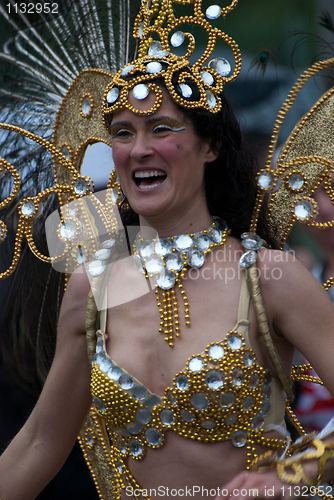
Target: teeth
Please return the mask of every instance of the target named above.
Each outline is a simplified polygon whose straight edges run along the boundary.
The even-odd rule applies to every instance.
[[[160,176],[166,176],[165,172],[154,170],[156,171],[139,171],[135,172],[135,178],[144,178]]]
[[[160,185],[159,183],[155,183],[157,184],[153,184],[145,186],[139,186],[140,189],[151,189],[156,187]]]

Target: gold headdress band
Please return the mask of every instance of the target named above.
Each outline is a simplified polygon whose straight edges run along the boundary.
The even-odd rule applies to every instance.
[[[212,26],[207,19],[214,20],[221,16],[225,17],[237,4],[238,0],[233,0],[229,6],[222,8],[217,5],[211,5],[203,15],[202,8],[202,0],[178,0],[174,2],[170,0],[149,0],[142,2],[141,8],[134,25],[134,37],[140,40],[137,59],[119,71],[108,86],[105,92],[102,111],[104,119],[117,109],[126,108],[139,115],[146,115],[154,113],[160,106],[162,99],[161,89],[154,81],[161,78],[173,100],[183,108],[203,108],[214,113],[218,112],[221,108],[221,100],[219,96],[223,90],[223,86],[237,77],[241,69],[241,57],[239,49],[234,40],[217,28]],[[202,26],[208,36],[207,46],[202,54],[194,64],[190,65],[189,60],[195,49],[195,38],[191,33],[179,30],[182,25]],[[224,58],[217,58],[210,61],[208,66],[204,66],[214,49],[218,37],[225,41],[232,50],[235,61],[235,67],[233,73],[229,62]],[[132,89],[134,98],[140,100],[145,99],[150,91],[154,91],[156,97],[154,105],[149,110],[143,111],[138,109],[129,103],[128,94]],[[187,5],[193,9],[193,15],[182,16],[178,18],[174,17],[173,4]],[[188,38],[188,46],[185,54],[180,56],[173,53],[171,49],[180,47]]]

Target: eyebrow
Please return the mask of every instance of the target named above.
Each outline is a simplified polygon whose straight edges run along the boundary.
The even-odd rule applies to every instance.
[[[181,122],[179,120],[173,117],[169,116],[162,116],[158,117],[152,117],[145,120],[145,124],[148,125],[153,125],[156,123],[163,121],[172,121],[177,123]],[[123,121],[117,121],[119,122],[115,122],[111,123],[110,127],[118,126],[129,127],[133,127],[133,125],[131,122]]]

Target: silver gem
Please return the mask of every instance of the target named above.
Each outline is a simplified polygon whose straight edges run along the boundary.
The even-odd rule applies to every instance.
[[[242,368],[237,367],[233,370],[232,375],[232,382],[236,387],[240,387],[242,384],[244,379],[244,375],[243,370],[240,369]]]
[[[296,217],[301,220],[305,220],[310,217],[313,213],[314,211],[314,207],[312,202],[308,200],[300,200],[295,204],[294,211]]]
[[[150,74],[154,74],[159,73],[162,71],[163,67],[161,63],[156,61],[157,62],[149,62],[146,66],[146,72]]]
[[[289,178],[288,182],[291,189],[296,190],[300,190],[303,186],[305,181],[302,175],[297,173],[293,173]]]
[[[219,17],[220,17],[222,10],[220,6],[218,5],[212,5],[206,9],[206,17],[211,20],[216,19]]]
[[[173,47],[177,47],[181,46],[185,39],[185,34],[179,30],[172,35],[171,40],[170,40]]]
[[[65,146],[64,145],[61,151],[63,155],[64,155],[66,159],[70,160],[70,153],[67,147]],[[1,177],[1,171],[0,173],[0,179]]]
[[[118,381],[123,372],[122,371],[120,367],[116,365],[112,365],[114,366],[109,370],[107,375],[111,380]]]
[[[239,448],[245,446],[245,445],[247,442],[247,435],[244,431],[240,430],[239,430],[234,433],[231,434],[230,438],[233,445],[234,446]]]
[[[145,22],[143,21],[140,26],[138,32],[140,40],[143,36],[144,30],[144,26]]]
[[[198,410],[203,410],[207,409],[210,403],[205,393],[194,393],[191,397],[191,403],[194,408]]]
[[[145,263],[145,267],[148,273],[150,274],[152,273],[153,274],[157,272],[160,273],[163,271],[164,267],[163,262],[159,259],[152,257],[152,258],[146,261]]]
[[[168,255],[165,257],[166,267],[169,271],[175,270],[173,271],[177,272],[183,269],[183,261],[180,255],[176,253],[172,253]]]
[[[260,410],[263,416],[265,417],[269,415],[271,411],[271,405],[270,401],[265,401],[262,405]]]
[[[127,430],[128,430],[130,434],[135,435],[140,434],[142,430],[142,426],[140,423],[136,422],[132,422],[128,424],[127,425]]]
[[[85,180],[81,179],[78,179],[74,184],[74,190],[77,195],[81,196],[87,193],[87,184]]]
[[[224,421],[226,425],[232,425],[237,421],[238,417],[238,415],[234,413],[235,414],[231,414],[226,417]]]
[[[264,172],[260,174],[258,178],[258,184],[262,189],[267,190],[271,189],[273,187],[274,183],[274,174],[271,172]]]
[[[95,396],[93,396],[93,402],[95,405],[101,412],[105,413],[107,410],[103,402],[99,397]]]
[[[216,98],[213,93],[209,90],[207,90],[205,91],[206,95],[206,98],[207,102],[210,107],[210,108],[214,109],[216,106]]]
[[[193,246],[193,239],[188,235],[179,235],[174,238],[174,244],[176,249],[178,250],[185,251],[189,249]]]
[[[210,390],[217,390],[221,388],[223,386],[224,382],[224,373],[218,370],[211,370],[206,374],[205,381]]]
[[[160,275],[156,281],[158,286],[162,289],[167,290],[173,287],[176,281],[176,278],[174,274],[168,271],[165,271],[164,273]]]
[[[194,417],[189,411],[182,409],[181,408],[180,414],[181,418],[185,421],[189,423],[193,421],[194,421]]]
[[[105,240],[101,245],[101,249],[109,249],[113,247],[116,243],[116,240],[110,239],[109,240]]]
[[[203,234],[199,236],[195,236],[193,240],[194,245],[196,245],[198,250],[199,250],[202,252],[208,250],[211,243],[210,239],[209,238],[206,234]]]
[[[153,394],[152,394],[148,396],[144,402],[145,406],[150,409],[152,409],[159,404],[160,404],[160,399],[157,395]]]
[[[149,56],[158,57],[164,57],[169,55],[169,52],[163,50],[161,43],[156,41],[152,43],[148,50],[148,54]]]
[[[121,452],[124,456],[127,452],[126,446],[123,440],[119,437],[118,436],[117,442],[118,448],[120,452]]]
[[[90,262],[87,267],[87,273],[92,276],[96,276],[101,275],[104,271],[106,266],[104,262],[99,260],[95,260],[95,261]]]
[[[86,97],[82,103],[81,109],[83,114],[86,115],[88,115],[91,109],[91,101],[89,97]]]
[[[239,261],[240,266],[244,268],[248,268],[249,267],[256,262],[257,258],[257,253],[251,249],[243,254]]]
[[[139,409],[137,412],[136,417],[138,422],[144,425],[148,424],[151,421],[152,417],[152,412],[148,409]]]
[[[120,92],[118,88],[116,87],[114,87],[108,92],[107,97],[107,101],[109,104],[113,104],[118,99]]]
[[[271,386],[266,384],[267,385],[263,385],[261,389],[261,392],[264,398],[264,400],[267,400],[271,398],[272,392]]]
[[[111,195],[111,199],[113,204],[116,204],[118,199],[119,194],[118,193],[118,186],[116,186],[113,190]]]
[[[172,251],[173,246],[171,241],[169,240],[171,239],[164,238],[163,239],[159,239],[155,244],[155,251],[158,256],[165,256]]]
[[[218,217],[214,216],[211,221],[215,223],[215,227],[222,232],[224,232],[228,231],[228,227],[225,221],[222,219]]]
[[[257,236],[256,233],[252,232],[245,232],[243,233],[242,233],[240,237],[242,240],[248,238],[255,238]]]
[[[207,430],[211,430],[211,429],[215,428],[216,424],[213,420],[208,419],[203,421],[200,424],[201,427]]]
[[[79,246],[76,256],[77,261],[79,265],[83,265],[85,263],[86,259],[86,257],[84,249],[82,246]]]
[[[256,389],[258,386],[260,382],[260,377],[258,373],[255,373],[251,376],[249,384],[251,390],[252,389]]]
[[[254,362],[254,358],[253,354],[249,352],[245,352],[243,357],[245,366],[250,367],[252,366]]]
[[[196,372],[200,371],[203,367],[204,366],[204,362],[202,358],[196,357],[194,358],[192,358],[189,362],[189,368],[192,372]]]
[[[242,246],[247,249],[250,250],[256,251],[260,249],[261,247],[262,241],[256,234],[257,238],[246,238],[241,241]]]
[[[212,67],[219,75],[224,76],[228,76],[231,72],[231,66],[229,62],[224,58],[217,58],[215,59],[210,61],[210,67]]]
[[[264,420],[262,414],[257,414],[252,420],[251,425],[253,429],[258,430],[262,428],[264,424]]]
[[[214,226],[212,226],[208,229],[207,233],[213,244],[214,243],[220,243],[222,240],[222,235],[220,230]]]
[[[204,71],[202,71],[201,74],[201,76],[203,80],[206,84],[211,85],[214,83],[214,79],[210,72]]]
[[[137,100],[141,100],[145,99],[148,95],[149,93],[149,89],[147,85],[145,84],[137,84],[133,89],[133,95]]]
[[[219,345],[213,345],[208,349],[208,353],[211,359],[216,360],[222,359],[225,353],[223,347]]]
[[[132,389],[132,394],[134,398],[140,401],[146,398],[147,396],[147,388],[146,390],[145,386],[141,385],[137,384],[139,385],[135,385]]]
[[[242,340],[237,335],[233,334],[230,334],[227,341],[228,346],[234,351],[235,350],[239,350],[242,346]]]
[[[90,432],[92,431],[88,432],[87,437],[87,443],[89,447],[92,447],[94,443],[94,438],[92,432]]]
[[[29,216],[33,215],[36,209],[35,205],[32,200],[31,202],[30,200],[25,202],[24,202],[21,209],[23,215],[25,216]]]
[[[129,390],[133,387],[134,383],[133,379],[131,375],[127,373],[123,373],[120,377],[118,381],[119,384],[121,388],[125,390]]]
[[[176,406],[177,404],[177,399],[175,395],[172,391],[168,391],[167,396],[169,401],[172,406]]]
[[[246,396],[242,404],[242,407],[243,411],[249,411],[251,408],[253,404],[253,397],[248,395],[249,396]]]
[[[264,384],[270,385],[272,381],[272,377],[271,372],[267,369],[265,369],[264,380]]]
[[[109,258],[111,254],[111,250],[107,248],[104,248],[97,251],[93,254],[93,259],[95,260],[99,260],[103,261],[109,259]]]
[[[161,432],[156,428],[155,427],[151,427],[146,430],[145,435],[147,442],[153,446],[157,446],[161,444],[163,439]]]
[[[166,409],[161,411],[160,416],[161,422],[165,425],[171,425],[174,423],[175,419],[175,418],[171,410]]]
[[[233,392],[225,392],[227,393],[223,393],[219,398],[218,403],[219,405],[222,409],[231,408],[234,404],[236,400],[236,398]]]
[[[190,251],[188,255],[187,261],[190,266],[197,269],[203,266],[205,259],[204,255],[199,251],[194,249]]]
[[[103,357],[98,364],[99,364],[99,369],[100,367],[101,372],[106,373],[112,368],[112,364],[111,360],[105,357]]]
[[[133,439],[130,440],[129,447],[130,452],[132,456],[137,457],[141,456],[143,452],[143,448],[139,440],[133,438]]]
[[[130,432],[124,427],[120,427],[122,428],[115,430],[123,436],[125,437],[129,437],[130,436]]]
[[[152,241],[148,240],[147,240],[140,245],[139,252],[142,258],[149,258],[151,257],[153,252],[155,249],[154,243]]]
[[[189,382],[187,376],[183,374],[181,374],[177,377],[176,382],[176,384],[177,388],[181,391],[185,391],[189,386]]]
[[[97,341],[96,348],[96,353],[102,353],[104,352],[103,341],[101,338]]]
[[[60,227],[60,236],[65,240],[69,240],[73,238],[76,234],[78,232],[78,228],[75,222],[71,220],[66,220]]]
[[[192,91],[191,87],[189,85],[182,83],[179,85],[179,89],[183,97],[188,99],[189,98],[191,97],[193,92]]]
[[[121,72],[122,77],[123,76],[126,76],[134,69],[135,65],[129,65],[125,67],[124,67]]]

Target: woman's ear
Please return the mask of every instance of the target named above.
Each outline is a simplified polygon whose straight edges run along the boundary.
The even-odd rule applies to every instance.
[[[212,144],[212,138],[203,140],[203,150],[207,158],[206,162],[208,163],[212,162],[218,158],[221,146],[221,141],[213,147]]]

